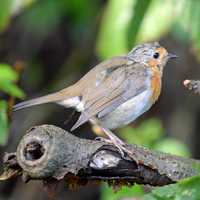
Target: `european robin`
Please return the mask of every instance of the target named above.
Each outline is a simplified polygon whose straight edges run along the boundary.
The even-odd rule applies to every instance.
[[[77,111],[81,113],[80,117],[71,130],[75,129],[89,120],[92,124],[98,125],[105,133],[109,138],[109,142],[113,143],[120,151],[123,155],[124,143],[118,137],[111,132],[111,130],[128,124],[133,121],[149,109],[155,103],[159,96],[161,91],[161,85],[164,66],[170,58],[175,58],[176,56],[167,52],[168,51],[157,42],[141,44],[132,49],[127,55],[113,57],[97,65],[93,68],[76,83],[58,92],[20,103],[14,106],[14,110],[17,110],[35,105],[53,102],[66,107],[74,107]]]

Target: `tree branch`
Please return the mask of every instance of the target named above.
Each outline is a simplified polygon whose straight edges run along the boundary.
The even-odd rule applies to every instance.
[[[21,175],[25,181],[32,179],[41,179],[46,182],[53,180],[58,180],[65,179],[68,184],[74,184],[75,181],[77,185],[85,184],[89,181],[103,180],[116,185],[126,184],[131,185],[135,183],[143,184],[147,184],[155,186],[159,186],[174,183],[180,179],[196,175],[200,168],[200,162],[196,160],[183,158],[171,155],[165,153],[153,152],[143,147],[135,145],[126,145],[127,149],[133,153],[122,158],[116,147],[101,141],[81,139],[76,137],[62,129],[52,125],[44,125],[31,128],[21,140],[17,148],[17,152],[15,153],[6,154],[4,160],[5,167],[4,172],[0,178],[2,180]]]
[[[190,90],[196,94],[200,95],[200,81],[198,80],[185,80],[183,83],[184,86],[189,90]]]

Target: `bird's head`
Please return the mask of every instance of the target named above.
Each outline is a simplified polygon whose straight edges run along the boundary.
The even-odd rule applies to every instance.
[[[174,54],[170,53],[163,47],[157,42],[153,42],[151,43],[146,43],[138,45],[135,47],[128,53],[128,57],[132,60],[136,62],[138,62],[150,67],[157,67],[160,72],[162,72],[164,67],[169,59],[176,58],[178,57]]]

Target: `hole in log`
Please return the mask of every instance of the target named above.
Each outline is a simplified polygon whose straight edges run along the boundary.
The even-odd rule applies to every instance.
[[[24,151],[24,155],[27,161],[28,160],[34,161],[40,159],[44,153],[45,150],[43,146],[37,142],[33,141],[33,142],[28,143],[25,148]]]

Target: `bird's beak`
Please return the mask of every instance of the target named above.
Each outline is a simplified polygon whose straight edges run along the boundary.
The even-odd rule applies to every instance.
[[[171,59],[178,58],[178,56],[174,54],[170,53],[168,53],[168,58]]]

